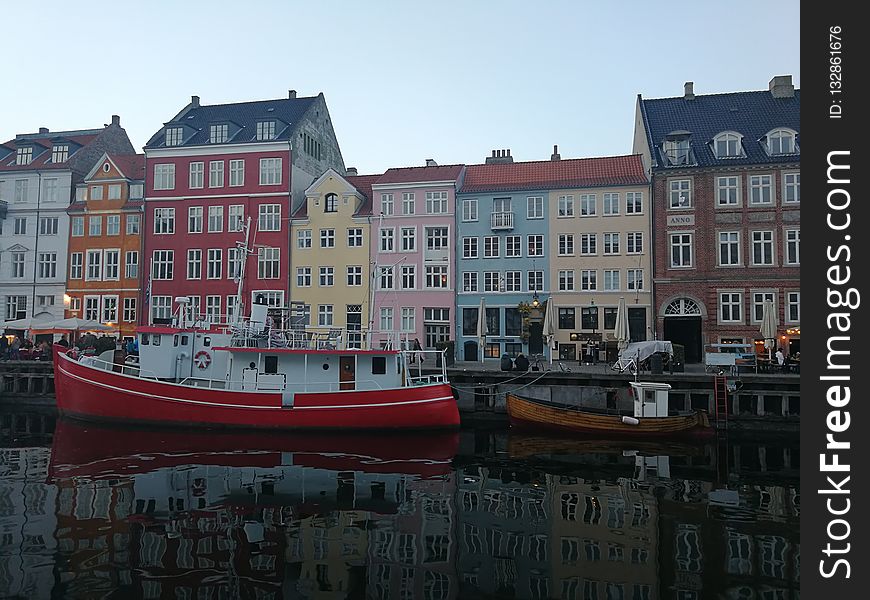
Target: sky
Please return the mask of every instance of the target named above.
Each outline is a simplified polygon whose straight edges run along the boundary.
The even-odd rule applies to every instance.
[[[556,143],[563,159],[631,153],[636,99],[682,96],[684,82],[693,80],[695,95],[766,89],[772,76],[790,74],[800,88],[799,0],[669,1],[479,1],[307,0],[225,2],[220,0],[43,2],[3,2],[0,6],[0,28],[12,42],[0,81],[0,138],[5,140],[46,127],[53,131],[101,127],[116,113],[137,150],[197,94],[203,105],[286,97],[290,88],[302,96],[324,93],[346,166],[358,168],[360,174],[379,173],[391,167],[422,165],[431,158],[439,164],[480,163],[495,149],[510,149],[515,161],[548,159]]]

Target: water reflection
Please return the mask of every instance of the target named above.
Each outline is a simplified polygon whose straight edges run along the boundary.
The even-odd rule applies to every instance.
[[[799,557],[797,444],[677,446],[556,439],[485,431],[405,436],[276,436],[104,429],[58,421],[51,448],[46,434],[21,432],[21,420],[0,418],[0,426],[0,520],[0,596],[44,597],[233,598],[422,598],[492,597],[633,600],[719,598],[768,600],[797,598]]]

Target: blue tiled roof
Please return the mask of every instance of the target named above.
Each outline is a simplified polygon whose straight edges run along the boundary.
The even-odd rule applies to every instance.
[[[658,162],[657,169],[685,167],[670,167],[662,161],[660,150],[663,141],[668,134],[677,131],[687,131],[691,133],[690,140],[695,164],[690,166],[707,167],[734,164],[740,165],[791,162],[799,161],[799,155],[779,156],[769,156],[760,140],[773,129],[788,128],[798,132],[798,142],[800,129],[800,90],[795,90],[793,97],[775,99],[769,91],[744,92],[695,96],[691,101],[681,97],[654,99],[642,99],[643,116],[654,159]],[[742,134],[745,157],[728,159],[717,159],[713,153],[711,142],[716,135],[725,131],[733,131]]]
[[[316,96],[258,101],[216,105],[204,105],[191,108],[159,129],[149,140],[145,148],[165,148],[165,129],[174,125],[184,127],[184,139],[181,147],[209,144],[209,125],[230,123],[229,138],[226,143],[245,143],[256,142],[256,125],[258,121],[276,120],[275,140],[280,141],[289,140],[295,125],[318,98]]]

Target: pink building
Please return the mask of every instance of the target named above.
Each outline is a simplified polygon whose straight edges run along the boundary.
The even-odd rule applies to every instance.
[[[399,332],[403,339],[418,340],[422,348],[433,349],[437,343],[454,339],[451,322],[455,298],[454,266],[455,212],[455,192],[462,182],[465,170],[463,165],[439,166],[430,159],[425,167],[392,168],[386,171],[372,186],[372,226],[371,261],[375,266],[373,275],[375,288],[372,315],[372,330],[383,332]]]

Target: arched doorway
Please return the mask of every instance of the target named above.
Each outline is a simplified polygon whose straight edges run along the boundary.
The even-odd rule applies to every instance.
[[[478,343],[474,341],[466,341],[464,344],[463,360],[468,361],[479,361],[480,359],[478,352]]]
[[[685,364],[701,362],[703,346],[702,339],[702,311],[697,302],[689,298],[677,298],[668,304],[664,312],[664,339],[683,346],[685,350]]]

